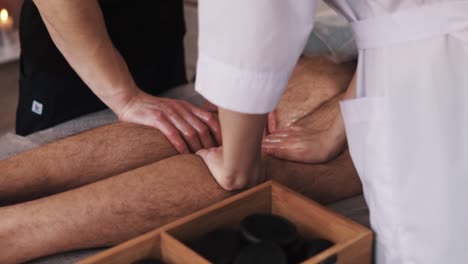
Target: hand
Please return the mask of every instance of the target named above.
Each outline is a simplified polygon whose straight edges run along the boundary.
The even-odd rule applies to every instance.
[[[198,151],[196,154],[200,156],[204,161],[211,173],[214,178],[223,189],[230,191],[241,189],[259,184],[265,180],[265,173],[261,161],[255,162],[254,167],[249,170],[245,172],[241,172],[236,169],[230,169],[225,167],[223,156],[223,147],[216,147],[218,148],[205,149]]]
[[[327,130],[319,131],[299,126],[291,126],[293,127],[278,130],[273,127],[274,132],[265,137],[262,144],[262,148],[265,153],[277,158],[294,161],[308,163],[322,163],[330,160],[343,151],[346,143],[346,138],[343,121],[340,114],[335,120],[331,127]],[[269,123],[270,130],[272,128]]]
[[[221,144],[221,131],[218,119],[210,112],[192,105],[186,101],[155,97],[140,91],[138,91],[120,112],[116,113],[121,121],[149,126],[160,130],[180,153],[186,153],[195,152],[203,148],[212,148]]]

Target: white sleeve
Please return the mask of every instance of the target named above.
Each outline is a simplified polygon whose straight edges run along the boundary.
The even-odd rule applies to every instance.
[[[315,7],[315,0],[199,0],[199,56],[197,64],[196,90],[208,100],[223,108],[242,113],[258,114],[270,112],[276,107],[283,92],[293,69],[304,47],[313,26]]]

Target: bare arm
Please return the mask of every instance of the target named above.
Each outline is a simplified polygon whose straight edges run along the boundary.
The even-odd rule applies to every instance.
[[[223,146],[223,155],[225,159],[225,167],[229,173],[230,176],[239,177],[240,185],[244,185],[248,182],[248,178],[241,178],[249,172],[255,172],[259,167],[261,159],[261,150],[260,145],[264,129],[266,126],[266,114],[262,115],[242,114],[224,109],[220,109],[220,114],[221,126],[225,140]]]
[[[220,108],[219,112],[223,137],[223,147],[206,150],[202,150],[197,153],[204,159],[213,176],[224,189],[229,190],[241,189],[259,183],[264,177],[261,161],[261,144],[262,134],[266,125],[266,114],[244,114]]]
[[[138,91],[125,62],[113,45],[108,34],[104,22],[104,18],[97,0],[70,0],[66,1],[56,0],[34,0],[37,6],[53,41],[73,68],[86,84],[92,89],[94,93],[108,105],[113,111],[119,115],[127,103]]]
[[[135,83],[124,60],[111,41],[106,29],[102,12],[97,0],[34,0],[37,6],[53,41],[69,63],[81,78],[100,99],[115,112],[121,121],[150,126],[160,130],[170,141],[180,153],[186,153],[204,148],[214,147],[220,140],[219,122],[208,112],[183,101],[154,97],[149,95],[140,90]]]

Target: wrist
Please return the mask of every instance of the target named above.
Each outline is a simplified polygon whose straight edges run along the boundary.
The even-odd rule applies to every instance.
[[[113,93],[109,94],[100,96],[100,97],[105,104],[117,115],[120,120],[124,113],[128,111],[137,99],[143,92],[134,84],[130,85],[122,87],[124,88],[116,89]]]
[[[100,50],[102,59],[95,59],[99,62],[106,62],[98,64],[104,69],[103,72],[96,73],[99,77],[91,76],[93,81],[89,85],[99,98],[115,113],[120,116],[126,106],[136,98],[141,91],[136,84],[128,68],[126,63],[123,59],[120,54],[112,44],[107,42],[103,44],[105,48],[104,50]]]

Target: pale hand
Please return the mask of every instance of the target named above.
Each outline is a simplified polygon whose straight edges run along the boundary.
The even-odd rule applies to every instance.
[[[120,121],[138,124],[153,127],[161,131],[168,139],[179,153],[186,153],[195,152],[203,148],[212,148],[221,144],[221,131],[218,119],[213,113],[195,106],[185,101],[165,98],[156,97],[140,91],[126,104],[121,111],[115,111]]]
[[[346,143],[346,138],[343,121],[340,114],[338,115],[329,129],[319,131],[300,126],[294,126],[282,129],[276,129],[276,124],[270,126],[270,121],[275,122],[273,117],[269,115],[269,126],[270,134],[265,137],[262,143],[262,148],[265,153],[274,157],[287,160],[306,163],[322,163],[331,160],[344,150]]]

